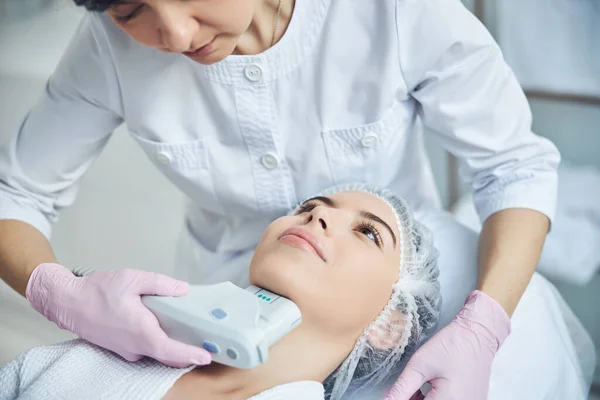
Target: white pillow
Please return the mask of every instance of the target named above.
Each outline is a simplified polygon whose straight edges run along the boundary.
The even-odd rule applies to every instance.
[[[459,223],[451,214],[441,211],[433,212],[417,212],[415,217],[425,225],[433,233],[434,243],[440,254],[438,261],[440,273],[439,279],[441,287],[442,300],[441,315],[438,330],[449,323],[460,311],[468,294],[476,288],[478,274],[477,259],[477,250],[478,234],[474,231]]]
[[[511,320],[513,330],[493,361],[489,400],[515,399],[542,400],[565,398],[572,400],[584,400],[590,387],[596,360],[593,343],[588,334],[552,284],[536,272]],[[442,294],[442,308],[438,330],[447,325],[459,312],[467,295],[476,288],[478,274],[477,257],[478,233],[460,223],[448,212],[419,212],[414,216],[433,232],[435,246],[440,253],[439,258],[440,281]]]

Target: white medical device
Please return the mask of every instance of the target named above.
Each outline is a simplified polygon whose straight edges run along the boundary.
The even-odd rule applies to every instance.
[[[156,316],[163,330],[173,339],[192,345],[203,347],[211,353],[214,362],[245,369],[253,368],[268,361],[268,349],[286,334],[298,326],[301,321],[301,315],[297,305],[288,299],[253,285],[243,289],[227,281],[214,285],[192,285],[188,294],[181,297],[142,296],[142,301]]]
[[[256,286],[243,289],[230,282],[224,282],[212,285],[191,285],[188,293],[182,297],[142,296],[142,302],[157,318],[161,327],[169,337],[184,343],[204,348],[211,353],[214,362],[244,369],[252,369],[268,361],[269,348],[280,339],[300,324],[301,320],[300,310],[291,300]],[[92,271],[88,269],[78,268],[73,271],[74,275],[82,276]]]

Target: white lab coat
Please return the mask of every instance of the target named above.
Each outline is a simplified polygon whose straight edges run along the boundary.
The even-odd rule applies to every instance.
[[[154,164],[192,200],[187,216],[188,245],[181,253],[195,256],[181,262],[180,277],[194,283],[229,279],[241,285],[246,283],[248,261],[265,227],[301,200],[333,184],[360,181],[391,188],[417,209],[439,208],[438,196],[420,132],[413,128],[418,117],[461,162],[463,178],[473,186],[476,206],[482,220],[503,208],[522,207],[537,210],[552,218],[555,210],[558,151],[552,143],[531,133],[531,117],[526,99],[490,34],[458,0],[298,0],[290,25],[281,41],[259,56],[231,56],[216,65],[202,66],[179,54],[167,54],[141,46],[121,32],[105,14],[86,15],[44,93],[0,155],[0,219],[17,219],[30,223],[47,236],[60,211],[74,201],[77,182],[101,151],[113,130],[123,122]]]

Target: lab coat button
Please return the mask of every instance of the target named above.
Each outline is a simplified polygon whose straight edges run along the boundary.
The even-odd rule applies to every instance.
[[[247,79],[253,82],[258,82],[256,81],[262,80],[261,79],[263,75],[263,71],[261,67],[256,64],[252,64],[246,67],[244,72]]]
[[[171,163],[172,159],[172,157],[170,153],[164,151],[160,151],[156,156],[158,162],[164,165],[167,165]]]
[[[378,136],[375,134],[370,133],[364,136],[361,141],[362,146],[368,148],[372,147],[376,145],[378,141]]]
[[[274,155],[270,153],[268,153],[261,158],[261,161],[264,167],[271,170],[275,169],[279,166],[279,162],[278,158]]]

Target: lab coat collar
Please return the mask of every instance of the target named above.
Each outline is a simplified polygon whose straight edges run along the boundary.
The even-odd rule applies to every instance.
[[[281,40],[271,48],[260,54],[247,56],[237,55],[232,55],[217,63],[210,65],[197,64],[203,71],[206,78],[217,83],[238,86],[249,86],[273,81],[287,74],[297,68],[304,58],[317,47],[316,44],[319,39],[326,15],[329,8],[330,0],[301,0],[295,2],[295,8],[288,28]]]

